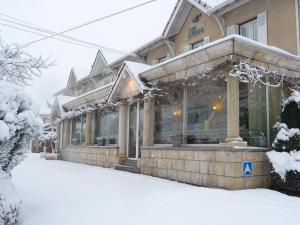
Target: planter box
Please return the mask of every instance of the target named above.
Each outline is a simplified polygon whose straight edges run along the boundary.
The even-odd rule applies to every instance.
[[[272,180],[272,184],[271,188],[274,190],[276,190],[289,195],[296,196],[300,197],[300,173],[298,172],[290,171],[286,174],[286,178],[285,183],[278,174],[274,173],[273,172],[271,178]]]
[[[58,154],[56,153],[47,153],[46,156],[46,160],[57,160],[58,158]]]

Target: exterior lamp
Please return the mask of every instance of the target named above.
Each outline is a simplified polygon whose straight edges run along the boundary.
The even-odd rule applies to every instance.
[[[221,111],[223,108],[222,96],[218,96],[218,99],[214,102],[212,106],[212,110],[215,112]]]

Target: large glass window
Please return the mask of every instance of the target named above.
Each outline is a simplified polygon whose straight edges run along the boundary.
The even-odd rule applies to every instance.
[[[247,141],[250,146],[255,146],[264,147],[267,143],[267,121],[266,98],[266,85],[258,84],[254,86],[243,83],[240,83],[240,134],[244,141]]]
[[[157,97],[155,100],[155,118],[154,141],[155,144],[172,144],[171,137],[175,135],[182,135],[183,131],[182,127],[183,117],[183,91],[182,87],[171,87],[171,90],[167,96]]]
[[[97,111],[95,117],[95,140],[93,141],[99,145],[110,145],[117,144],[118,140],[118,124],[119,118],[118,111],[114,109],[113,110],[101,111]]]
[[[82,114],[84,115],[81,115],[72,119],[72,139],[71,141],[72,145],[79,145],[84,144],[85,140],[85,131],[86,119],[86,115]]]
[[[226,82],[222,80],[217,81],[207,78],[203,78],[201,81],[194,85],[186,88],[186,121],[185,140],[186,144],[218,143],[222,141],[226,138],[227,134],[227,115],[226,98],[227,94],[226,89]]]

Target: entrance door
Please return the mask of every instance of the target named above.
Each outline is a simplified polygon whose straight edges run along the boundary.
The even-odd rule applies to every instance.
[[[128,158],[133,158],[135,159],[140,157],[140,146],[142,145],[142,141],[143,121],[143,104],[141,103],[134,103],[129,106],[128,121],[128,135],[127,148],[127,152]]]

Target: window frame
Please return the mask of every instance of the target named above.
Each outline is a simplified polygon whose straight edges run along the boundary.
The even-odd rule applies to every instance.
[[[244,37],[248,38],[255,41],[258,41],[258,29],[257,29],[256,34],[256,39],[254,39],[254,35],[255,33],[253,29],[252,28],[252,32],[253,38],[252,38],[242,35],[242,30],[243,26],[246,26],[244,25],[256,22],[256,28],[259,28],[258,27],[258,19],[259,18],[255,17],[242,23],[238,25],[239,27],[239,35],[243,36]],[[253,28],[253,23],[252,26]]]

